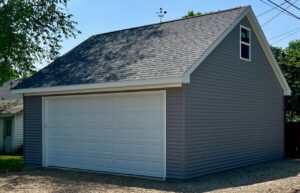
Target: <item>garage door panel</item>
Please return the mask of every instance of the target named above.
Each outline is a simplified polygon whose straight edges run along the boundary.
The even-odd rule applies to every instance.
[[[138,129],[134,129],[130,128],[132,129],[128,129],[128,138],[132,140],[143,138],[144,138],[144,130]]]
[[[116,154],[116,158],[118,156],[123,157],[125,156],[120,154],[128,154],[128,145],[125,143],[115,143],[114,146],[113,151],[114,149],[114,153],[118,153]]]
[[[87,144],[87,151],[92,152],[93,152],[97,153],[99,150],[98,143],[98,139],[96,139],[95,142],[90,142],[90,140]]]
[[[70,142],[68,143],[84,142],[85,140],[86,139],[82,136],[75,136],[77,137],[69,136],[51,136],[53,137],[49,137],[48,139],[54,142],[60,143],[59,142],[63,143],[67,143]],[[52,145],[54,144],[50,144],[48,145]]]
[[[113,158],[101,158],[100,161],[99,165],[102,171],[114,171],[113,162]]]
[[[145,130],[145,136],[152,141],[152,139],[156,141],[159,140],[159,141],[163,140],[162,138],[164,137],[161,135],[161,131],[157,129],[150,129],[152,130],[148,129],[150,130]]]
[[[48,140],[47,147],[48,151],[47,156],[48,165],[101,171],[122,173],[158,177],[164,177],[164,163],[165,161],[164,148],[165,141],[164,136],[165,129],[164,120],[164,112],[165,106],[162,92],[149,92],[147,93],[134,93],[110,95],[97,95],[70,97],[52,97],[47,98],[47,118],[48,126],[47,130]]]
[[[109,142],[111,141],[106,140],[106,141],[101,143],[100,146],[100,150],[102,150],[98,153],[112,153],[113,151],[113,141]]]
[[[108,138],[112,138],[113,136],[113,132],[112,128],[103,127],[105,128],[101,129],[100,133],[100,137]]]
[[[133,168],[131,169],[135,171],[133,172],[138,172],[139,174],[144,171],[145,166],[145,162],[142,160],[134,160],[129,162],[130,168]]]
[[[115,129],[113,129],[113,137],[116,139],[120,139],[120,140],[124,138],[127,138],[128,136],[127,131],[128,130],[124,128],[120,128],[121,126]]]
[[[89,169],[97,169],[99,166],[99,159],[96,157],[90,158],[92,157],[89,157],[85,160],[87,160],[86,164],[87,162],[86,167]]]
[[[145,145],[141,143],[135,143],[137,144],[132,143],[130,144],[129,145],[129,151],[131,156],[134,155],[132,156],[137,156],[142,155],[143,157],[144,153]]]
[[[117,158],[113,160],[114,166],[117,170],[118,169],[127,170],[128,166],[128,160],[123,157],[120,159],[121,158]]]
[[[145,159],[147,159],[148,163],[160,162],[161,157],[160,159],[161,156],[159,155],[145,155]]]

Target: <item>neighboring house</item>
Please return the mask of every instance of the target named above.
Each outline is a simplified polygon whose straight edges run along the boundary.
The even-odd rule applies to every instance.
[[[0,154],[5,153],[19,153],[23,145],[23,104],[22,95],[11,94],[11,88],[17,84],[17,81],[11,80],[13,81],[8,81],[4,83],[0,89]]]
[[[26,164],[35,164],[39,166],[52,166],[165,178],[185,179],[268,160],[283,158],[284,152],[284,112],[283,108],[284,96],[292,93],[279,67],[274,58],[263,33],[250,7],[241,7],[186,19],[182,19],[96,35],[91,37],[34,75],[17,86],[13,92],[24,94],[24,147]]]

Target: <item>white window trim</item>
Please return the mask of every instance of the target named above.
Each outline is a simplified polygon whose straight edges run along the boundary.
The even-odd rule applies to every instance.
[[[251,29],[246,27],[242,25],[240,25],[240,32],[239,30],[240,35],[239,37],[240,41],[239,39],[240,45],[240,59],[243,60],[247,61],[251,61],[251,53],[252,55],[251,50]],[[241,30],[244,29],[248,31],[249,33],[249,43],[245,42],[244,43],[241,39]],[[245,45],[249,46],[249,59],[245,58],[242,57],[242,44]]]

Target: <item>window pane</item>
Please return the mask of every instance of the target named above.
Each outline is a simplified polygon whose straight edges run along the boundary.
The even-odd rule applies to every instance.
[[[12,120],[10,119],[6,119],[5,122],[5,135],[7,136],[11,136],[12,122]]]
[[[249,43],[250,41],[249,35],[249,31],[243,28],[241,28],[241,41],[244,42]]]
[[[248,59],[250,59],[250,46],[243,44],[241,44],[241,58]]]

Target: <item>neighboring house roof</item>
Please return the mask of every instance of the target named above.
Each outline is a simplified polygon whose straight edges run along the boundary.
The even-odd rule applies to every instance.
[[[11,88],[17,85],[18,83],[19,82],[15,80],[11,80],[6,82],[0,88],[0,117],[2,116],[9,116],[17,114],[23,111],[23,102],[22,97],[21,95],[13,94],[11,92]]]
[[[24,81],[15,88],[20,93],[70,90],[100,88],[131,86],[138,86],[150,84],[154,84],[189,83],[189,77],[192,72],[220,42],[242,18],[253,13],[250,7],[240,7],[233,9],[217,12],[195,17],[128,29],[96,35],[91,37],[28,79]],[[273,67],[274,71],[280,71],[276,74],[286,94],[290,92],[289,88],[279,68]],[[274,66],[279,65],[273,60]]]

